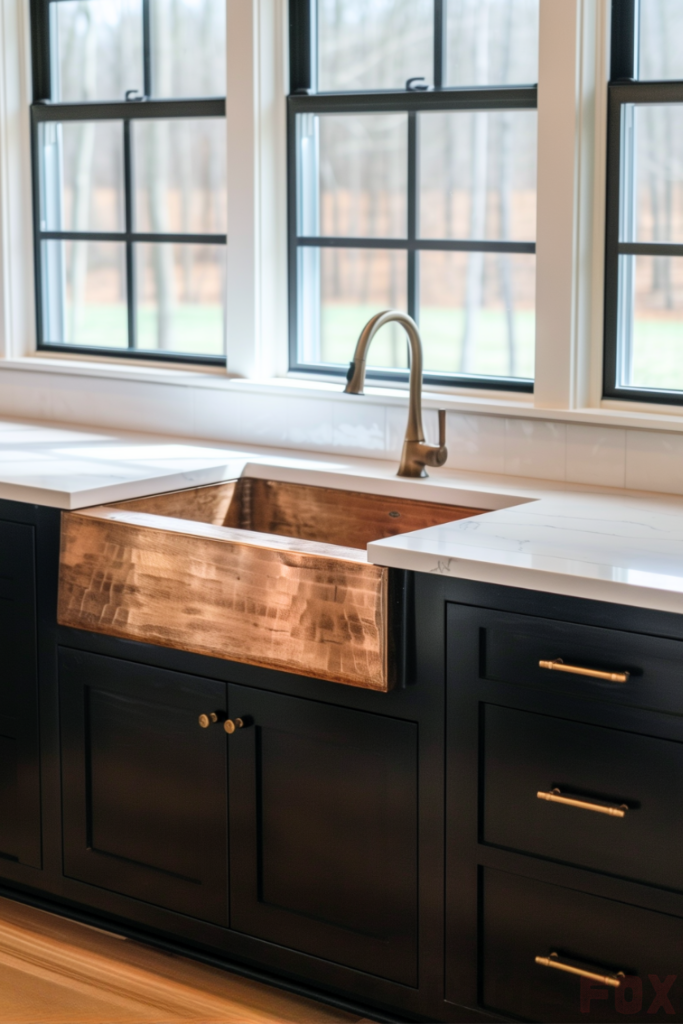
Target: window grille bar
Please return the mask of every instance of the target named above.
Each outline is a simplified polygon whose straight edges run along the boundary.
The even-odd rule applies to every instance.
[[[434,0],[434,88],[439,91],[444,87],[447,81],[447,0]]]
[[[145,243],[163,243],[213,245],[227,245],[227,236],[214,234],[156,233],[137,232],[133,231],[113,232],[80,232],[52,230],[38,231],[40,240],[90,241]]]
[[[518,241],[429,239],[415,238],[409,239],[323,236],[300,236],[295,239],[298,246],[328,248],[353,248],[437,251],[448,251],[534,254],[536,250],[536,243]]]
[[[419,257],[414,244],[419,231],[419,169],[418,165],[419,155],[419,126],[417,113],[413,111],[408,116],[408,147],[407,200],[408,262],[407,302],[409,315],[417,322],[419,318]]]
[[[305,93],[315,88],[317,76],[317,62],[315,50],[316,26],[316,0],[290,0],[289,7],[290,57],[290,90],[292,94]]]
[[[327,93],[318,93],[314,95],[291,95],[288,100],[292,113],[311,113],[402,112],[440,110],[482,110],[537,109],[537,85],[511,87],[443,88],[439,91],[383,90],[361,92]]]
[[[33,102],[39,102],[50,99],[51,93],[51,62],[49,28],[49,7],[48,0],[30,0],[30,17],[31,35]]]
[[[611,81],[632,80],[638,78],[638,37],[639,15],[639,0],[612,0],[611,61]]]
[[[46,121],[126,120],[181,118],[225,117],[225,98],[208,98],[204,99],[152,99],[141,102],[133,101],[108,101],[84,103],[37,103],[32,106],[32,114],[35,121],[39,122]]]
[[[649,243],[621,242],[617,245],[617,254],[622,255],[645,256],[666,256],[679,257],[683,256],[683,244],[675,243]]]
[[[123,125],[124,193],[126,240],[126,285],[127,305],[128,349],[135,349],[137,345],[137,328],[136,315],[137,301],[136,290],[135,257],[132,243],[130,239],[134,224],[134,192],[132,178],[132,141],[131,124],[129,120],[124,120]]]
[[[143,87],[145,99],[153,96],[153,68],[151,42],[151,11],[150,6],[151,0],[142,0],[142,24],[143,46]]]

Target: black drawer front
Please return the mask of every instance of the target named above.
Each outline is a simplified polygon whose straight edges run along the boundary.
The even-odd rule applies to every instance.
[[[488,704],[483,708],[484,762],[484,805],[482,829],[484,842],[683,891],[683,817],[679,795],[683,792],[683,743],[626,732]],[[539,792],[581,801],[589,807],[565,805],[537,797]],[[623,816],[611,816],[595,808],[613,809],[618,814],[623,806]]]
[[[487,1009],[528,1020],[541,1022],[612,1021],[627,1019],[635,1022],[660,1019],[683,1022],[683,919],[677,918],[494,870],[485,870],[483,881],[482,960],[480,966],[480,982],[483,1002]],[[600,975],[627,975],[618,989],[553,968],[536,964],[536,957],[546,958],[554,952],[559,962]]]
[[[683,713],[683,642],[621,631],[459,606],[458,623],[477,627],[479,634],[479,676],[484,680],[545,688],[556,693],[603,698],[633,706],[677,713]],[[540,661],[551,662],[560,659],[565,665],[609,673],[629,673],[626,682],[618,682],[541,668]]]

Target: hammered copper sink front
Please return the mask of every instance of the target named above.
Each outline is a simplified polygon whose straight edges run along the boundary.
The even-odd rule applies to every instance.
[[[388,612],[389,569],[367,563],[365,547],[371,541],[479,514],[484,510],[244,477],[236,481],[62,514],[58,621],[63,625],[380,691],[392,688],[392,667],[389,663]]]

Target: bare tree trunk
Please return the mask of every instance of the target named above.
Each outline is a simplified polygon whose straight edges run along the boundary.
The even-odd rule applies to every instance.
[[[168,121],[154,120],[150,123],[148,159],[147,163],[150,223],[151,232],[169,232],[167,203],[168,189],[168,173],[170,153]],[[170,244],[157,243],[152,247],[153,270],[157,302],[157,347],[161,350],[173,349],[173,309],[174,303],[173,250]],[[172,34],[170,20],[162,3],[152,4],[154,52],[153,65],[157,92],[162,95],[170,95],[172,62],[171,56]]]
[[[72,224],[72,231],[87,231],[92,188],[92,168],[94,149],[95,125],[91,122],[84,122],[78,126],[78,139],[76,148]],[[78,242],[73,244],[70,276],[71,305],[67,336],[71,343],[78,343],[85,310],[85,297],[88,263],[88,243]],[[97,27],[86,3],[82,3],[80,13],[87,21],[87,30],[83,39],[82,59],[83,77],[83,98],[87,101],[95,98],[97,67]]]
[[[470,238],[478,240],[484,238],[486,221],[488,122],[488,115],[484,112],[474,112],[472,116],[471,210],[470,217]],[[475,359],[476,329],[483,298],[484,254],[479,252],[469,254],[467,269],[465,309],[460,360],[460,373],[473,373]],[[476,25],[475,80],[478,85],[487,81],[488,44],[488,8],[486,3],[478,3]]]

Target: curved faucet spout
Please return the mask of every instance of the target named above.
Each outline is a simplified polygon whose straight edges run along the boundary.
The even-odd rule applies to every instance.
[[[442,466],[448,457],[445,442],[445,411],[439,411],[439,446],[432,446],[425,444],[422,416],[422,388],[423,348],[418,326],[410,316],[398,310],[387,310],[377,314],[370,319],[362,330],[357,343],[354,358],[349,367],[345,392],[352,394],[363,394],[368,350],[377,332],[385,325],[392,322],[400,323],[407,333],[410,347],[409,411],[402,456],[398,476],[417,477],[427,477],[426,465]]]

